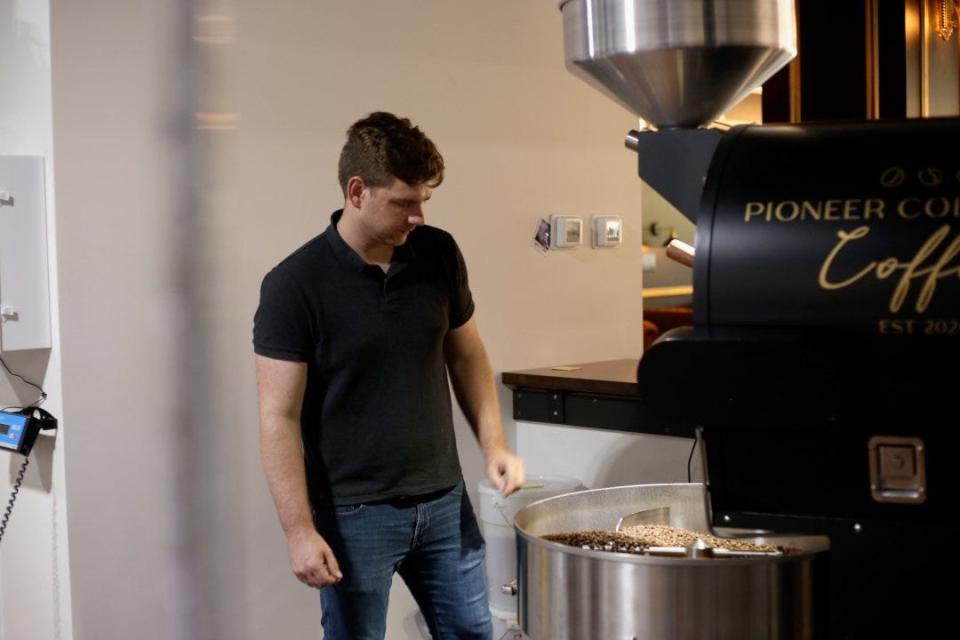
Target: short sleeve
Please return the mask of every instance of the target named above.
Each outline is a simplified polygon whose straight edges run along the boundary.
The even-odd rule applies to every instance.
[[[304,362],[311,361],[313,353],[312,315],[303,293],[290,278],[274,269],[262,281],[259,305],[254,317],[253,343],[255,354],[277,359]]]
[[[467,268],[461,252],[455,241],[451,239],[453,258],[451,262],[453,271],[452,275],[453,291],[450,309],[450,316],[449,321],[450,329],[458,328],[467,322],[473,315],[475,307],[469,286]]]

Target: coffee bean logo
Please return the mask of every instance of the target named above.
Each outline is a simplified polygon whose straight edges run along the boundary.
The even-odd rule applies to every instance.
[[[880,179],[882,186],[889,188],[893,188],[902,185],[905,179],[905,171],[899,167],[891,167],[883,172]],[[958,172],[958,179],[960,179],[960,172]]]
[[[918,179],[923,185],[931,187],[937,186],[941,184],[943,180],[943,173],[939,168],[930,166],[923,169],[918,172]]]

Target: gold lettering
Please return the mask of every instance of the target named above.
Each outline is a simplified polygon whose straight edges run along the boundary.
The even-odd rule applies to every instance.
[[[905,219],[916,219],[921,215],[919,198],[903,198],[898,204],[898,214]],[[908,203],[917,203],[917,209],[915,213],[908,213],[905,208]]]
[[[960,251],[960,236],[957,236],[948,246],[939,259],[932,267],[918,297],[916,306],[918,311],[924,311],[929,304],[933,296],[936,286],[937,280],[950,275],[960,273],[960,267],[955,267],[952,269],[945,269],[947,263],[955,257]],[[950,227],[945,224],[934,236],[934,237],[942,231],[944,238],[949,231]]]
[[[821,266],[818,282],[822,289],[835,290],[849,286],[866,276],[872,271],[878,280],[886,279],[899,270],[903,271],[889,302],[889,311],[896,313],[901,309],[908,294],[913,280],[925,278],[914,307],[918,313],[923,313],[928,307],[933,298],[937,284],[941,279],[960,276],[960,264],[948,268],[948,264],[960,254],[960,235],[954,238],[932,265],[922,268],[923,263],[941,246],[951,231],[951,226],[947,224],[940,227],[926,240],[909,262],[902,262],[892,256],[879,261],[869,261],[862,270],[845,280],[838,282],[831,282],[828,276],[834,260],[850,241],[861,239],[869,234],[869,226],[860,226],[850,232],[837,231],[839,241],[829,253]]]
[[[949,201],[944,197],[928,199],[925,203],[924,210],[927,216],[935,219],[942,218],[948,215],[950,206]],[[938,204],[937,208],[933,207]]]
[[[839,207],[838,206],[841,201],[837,200],[828,200],[826,203],[826,207],[824,213],[824,219],[826,220],[835,221],[840,219],[837,213]]]
[[[879,219],[884,219],[885,202],[881,199],[873,199],[867,199],[865,202],[864,218],[869,221],[874,215]]]
[[[879,319],[879,333],[885,335],[895,335],[914,334],[916,320],[912,319],[903,320],[887,319]]]
[[[917,271],[917,267],[931,254],[950,231],[950,225],[944,225],[933,234],[920,248],[912,261],[904,265],[905,269],[902,277],[896,288],[890,304],[890,310],[894,312],[898,311],[902,305],[909,290],[911,280],[915,277],[925,275],[933,269]],[[926,307],[926,303],[922,307],[918,299],[917,311],[922,312]]]
[[[840,289],[849,286],[866,275],[875,268],[876,262],[869,263],[863,270],[846,280],[836,283],[830,282],[828,278],[828,274],[833,261],[840,252],[849,241],[862,238],[869,233],[869,227],[864,225],[857,228],[850,232],[841,230],[837,232],[837,237],[841,240],[830,252],[822,265],[819,273],[818,282],[821,288],[828,290]]]
[[[824,221],[834,222],[884,220],[886,216],[887,202],[881,198],[849,198],[849,199],[762,201],[751,201],[744,204],[744,223],[761,219],[766,222],[776,221],[781,222]],[[922,218],[941,220],[950,217],[960,219],[960,196],[946,197],[939,196],[930,198],[906,197],[901,199],[892,206],[900,218],[906,220],[917,220]]]
[[[761,218],[766,222],[776,221],[783,222],[808,221],[853,221],[877,219],[881,220],[885,218],[886,202],[881,198],[852,199],[841,199],[788,201],[752,201],[745,203],[743,222],[750,222]],[[916,218],[922,216],[924,206],[931,206],[925,201],[913,198],[908,198],[900,202],[898,211],[903,218]],[[938,211],[949,205],[937,203]],[[960,197],[955,206],[960,211]],[[954,213],[959,218],[960,213]]]
[[[817,201],[813,202],[807,201],[802,201],[802,216],[804,220],[809,213],[811,218],[818,221],[821,219],[822,201]]]
[[[795,220],[799,212],[799,208],[796,202],[792,201],[783,201],[777,205],[775,212],[777,219],[783,222],[789,222]],[[786,208],[792,209],[788,217],[785,217],[783,211]]]
[[[760,202],[747,202],[745,210],[744,222],[748,222],[755,216],[762,214],[765,208],[764,203]]]
[[[888,258],[877,264],[876,271],[877,279],[885,279],[891,275],[900,265],[899,261],[894,258]]]
[[[843,214],[843,220],[856,220],[860,219],[858,212],[860,201],[859,199],[849,199],[844,201]]]

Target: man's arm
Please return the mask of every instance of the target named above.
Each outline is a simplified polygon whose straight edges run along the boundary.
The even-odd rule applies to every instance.
[[[471,318],[465,324],[447,333],[444,346],[446,361],[457,400],[477,438],[485,458],[487,474],[493,484],[505,495],[511,494],[523,485],[525,478],[524,461],[509,450],[503,431],[500,409],[491,365],[479,334],[475,320]]]
[[[284,361],[257,355],[256,360],[260,422],[261,461],[288,544],[288,550],[291,567],[299,579],[310,586],[320,588],[339,581],[342,577],[336,560],[328,544],[318,533],[313,522],[308,499],[300,429],[300,414],[306,385],[307,367],[305,363]]]

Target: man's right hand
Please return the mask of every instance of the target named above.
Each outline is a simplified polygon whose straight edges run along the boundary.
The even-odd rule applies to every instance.
[[[292,570],[301,582],[318,589],[339,582],[343,577],[335,557],[330,547],[322,537],[314,529],[310,529],[291,535],[288,541],[288,550]]]

